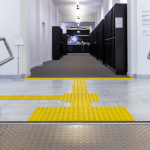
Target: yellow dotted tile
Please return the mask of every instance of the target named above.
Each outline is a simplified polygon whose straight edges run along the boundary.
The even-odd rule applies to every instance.
[[[134,119],[125,107],[38,107],[33,113],[29,119],[28,121],[135,121]]]
[[[97,94],[88,94],[84,93],[86,94],[82,93],[79,93],[75,94],[63,94],[61,98],[61,102],[83,102],[81,101],[88,102],[100,102],[100,100]]]

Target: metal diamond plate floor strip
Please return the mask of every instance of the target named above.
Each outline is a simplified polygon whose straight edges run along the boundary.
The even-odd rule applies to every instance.
[[[103,125],[0,125],[0,150],[150,150],[150,125],[108,125]]]

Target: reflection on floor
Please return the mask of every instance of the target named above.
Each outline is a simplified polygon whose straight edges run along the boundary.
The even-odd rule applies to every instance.
[[[126,108],[136,121],[150,121],[150,83],[150,79],[135,79],[133,80],[86,80],[86,82],[89,94],[92,93],[97,93],[101,102],[92,102],[92,107],[115,107],[122,106],[126,107]],[[0,95],[54,95],[59,96],[65,94],[71,94],[72,90],[73,80],[29,80],[17,81],[0,79],[0,84],[4,86],[0,86]],[[29,101],[23,100],[0,100],[0,109],[1,107],[0,121],[27,121],[37,107],[70,107],[70,102],[61,102],[58,100],[27,100]]]

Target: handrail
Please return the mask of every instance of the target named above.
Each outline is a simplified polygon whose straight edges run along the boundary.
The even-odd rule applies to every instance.
[[[3,41],[7,49],[10,56],[10,57],[0,62],[0,66],[1,66],[5,64],[15,58],[14,57],[14,56],[10,47],[7,41],[4,37],[0,37],[0,41]]]

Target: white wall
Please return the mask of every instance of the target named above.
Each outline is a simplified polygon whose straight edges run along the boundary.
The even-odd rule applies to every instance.
[[[37,35],[36,30],[37,32],[36,28],[37,30],[36,26],[37,20],[37,13],[36,15],[37,11],[36,0],[30,0],[30,5],[31,3],[30,8],[30,67],[32,68],[36,66],[37,64],[35,63],[37,63],[36,59],[37,51],[36,47],[37,49],[37,41],[36,39]]]
[[[30,26],[31,24],[30,33],[31,38],[30,40],[31,52],[30,50],[31,56],[30,58],[31,62],[31,66],[29,67],[33,68],[37,66],[43,65],[43,61],[44,62],[52,60],[52,41],[51,43],[52,37],[52,26],[60,26],[61,22],[61,16],[58,12],[58,10],[57,8],[52,1],[53,0],[43,0],[41,1],[31,0],[31,4],[30,9],[31,9],[30,22],[31,20]],[[37,9],[36,6],[39,5],[38,10]],[[38,20],[37,22],[37,18],[41,18]],[[39,25],[40,23],[40,27]],[[38,33],[38,37],[37,35]],[[37,11],[37,14],[36,12]]]
[[[15,58],[15,59],[1,67],[0,68],[0,78],[2,77],[6,77],[15,78],[13,77],[17,75],[17,63],[18,47],[14,46],[14,36],[22,36],[24,40],[25,46],[20,47],[20,75],[24,77],[26,77],[30,75],[30,69],[43,64],[43,62],[49,61],[52,60],[52,26],[61,26],[61,16],[58,11],[58,8],[53,4],[52,0],[12,0],[14,1],[6,0],[0,0],[0,37],[6,37],[14,54]],[[3,43],[1,41],[0,44],[0,60],[4,60],[5,59],[9,56]],[[44,29],[43,27],[44,24]]]
[[[132,77],[143,78],[150,78],[150,62],[147,58],[148,53],[150,49],[150,36],[147,36],[147,34],[149,34],[150,35],[149,33],[142,32],[145,31],[149,31],[150,29],[150,27],[149,26],[145,27],[142,26],[143,22],[142,23],[143,19],[142,16],[144,14],[150,15],[150,13],[146,12],[146,14],[145,11],[142,15],[142,6],[143,8],[143,10],[149,10],[150,12],[150,8],[148,6],[150,5],[150,1],[148,0],[128,0],[128,75]],[[146,36],[143,36],[143,34],[146,35]]]
[[[9,44],[11,49],[12,49],[15,59],[11,61],[3,66],[0,67],[0,75],[2,78],[2,75],[17,75],[17,63],[18,47],[14,46],[14,36],[16,36],[20,35],[20,0],[12,0],[14,1],[6,0],[0,0],[0,37],[5,37],[7,40]],[[6,51],[5,46],[0,41],[0,60],[4,60],[5,59],[9,56],[7,52]]]

